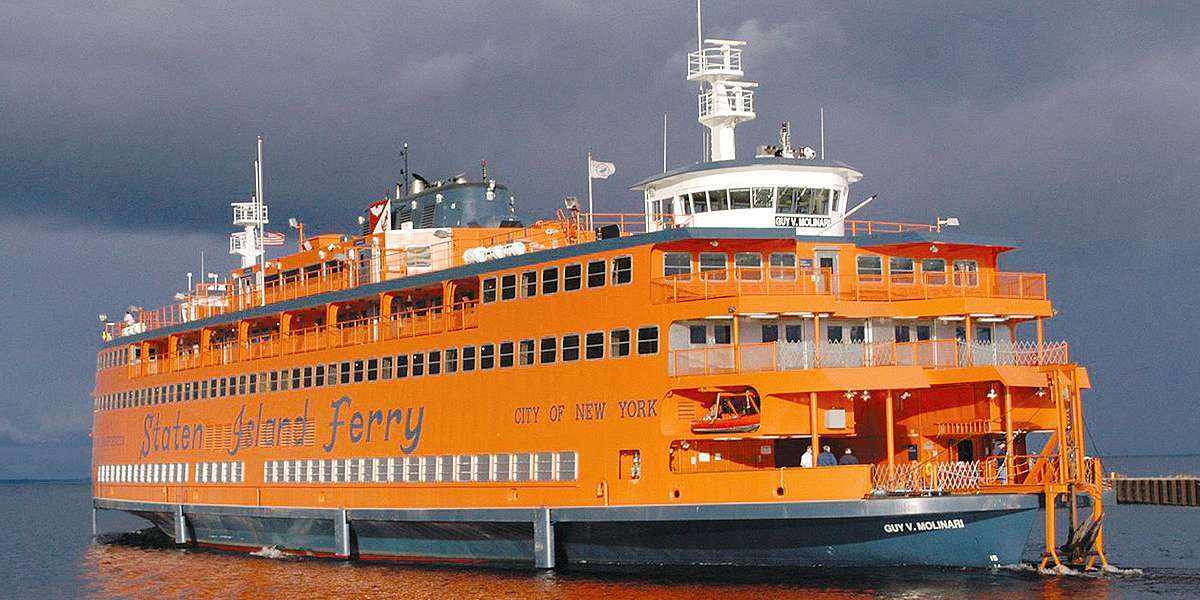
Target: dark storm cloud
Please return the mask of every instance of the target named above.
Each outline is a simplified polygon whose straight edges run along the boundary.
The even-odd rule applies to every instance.
[[[89,418],[77,402],[89,389],[94,314],[134,303],[153,305],[168,299],[182,273],[201,247],[220,253],[231,201],[248,193],[254,134],[267,139],[268,198],[277,221],[294,214],[320,229],[350,229],[356,212],[395,181],[399,142],[413,144],[414,170],[434,179],[477,168],[484,158],[529,215],[548,215],[564,196],[583,192],[585,151],[618,163],[617,175],[597,185],[598,210],[637,210],[639,200],[626,186],[660,168],[661,113],[669,111],[672,166],[699,158],[694,88],[683,81],[683,54],[695,45],[692,2],[359,3],[321,8],[286,5],[34,4],[0,7],[0,204],[12,244],[37,242],[16,235],[52,218],[62,232],[5,274],[5,282],[39,273],[74,273],[112,251],[103,283],[73,274],[65,283],[0,292],[8,312],[31,310],[54,328],[28,327],[26,339],[12,345],[7,406],[32,415],[59,415],[70,404],[69,427],[36,426],[32,431],[77,432]],[[1200,212],[1196,207],[1200,90],[1200,5],[1156,3],[870,3],[718,2],[705,2],[705,34],[749,38],[747,79],[761,81],[757,119],[739,128],[739,153],[774,140],[779,122],[789,118],[801,143],[817,146],[817,108],[826,108],[828,154],[866,172],[854,195],[881,194],[866,216],[916,222],[953,214],[971,231],[1021,238],[1023,248],[1005,259],[1007,268],[1046,271],[1061,316],[1051,321],[1051,335],[1071,340],[1073,354],[1093,368],[1091,423],[1103,451],[1197,450],[1199,370],[1187,358],[1198,329],[1191,309],[1200,290],[1195,268],[1200,240]],[[71,364],[70,376],[50,383],[41,373],[48,364]],[[153,277],[145,272],[144,258],[165,244]],[[0,439],[18,440],[13,434],[0,422]]]

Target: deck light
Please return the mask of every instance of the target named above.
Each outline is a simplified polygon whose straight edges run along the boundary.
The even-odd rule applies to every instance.
[[[868,390],[863,390],[861,393],[861,398],[865,401],[870,399],[870,391]]]
[[[1036,396],[1040,398],[1044,396],[1046,392],[1044,388],[1039,387],[1035,393]]]
[[[996,399],[998,395],[994,387],[990,387],[988,392],[986,396],[989,400],[994,400]]]
[[[901,400],[905,400],[911,397],[911,392],[907,391],[905,391],[900,394],[899,399]]]
[[[848,400],[852,400],[855,398],[856,394],[853,390],[846,390],[844,394],[844,397]]]

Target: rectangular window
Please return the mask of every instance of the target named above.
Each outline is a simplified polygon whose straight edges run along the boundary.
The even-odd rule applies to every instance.
[[[247,375],[239,375],[238,378],[238,395],[247,395]]]
[[[921,260],[921,267],[925,283],[929,285],[945,285],[947,280],[946,271],[946,263],[945,259],[937,258],[926,258]]]
[[[865,276],[871,280],[879,280],[883,274],[882,260],[882,256],[872,255],[859,255],[857,258],[857,273],[861,276]]]
[[[616,358],[629,356],[631,348],[630,329],[619,328],[621,329],[615,329],[610,332],[610,357]]]
[[[298,367],[292,369],[291,376],[291,389],[300,389],[302,380],[302,370]]]
[[[677,276],[684,278],[691,273],[692,266],[691,259],[691,254],[680,252],[669,252],[664,254],[664,265],[663,269],[665,277]]]
[[[279,391],[287,391],[289,388],[290,379],[289,375],[289,371],[287,369],[279,370]],[[216,388],[214,379],[212,388],[215,392]]]
[[[378,358],[371,358],[367,360],[366,381],[378,381],[378,370],[379,362]]]
[[[414,377],[418,377],[424,375],[424,353],[417,352],[412,354],[410,359],[411,371],[411,375]]]
[[[492,344],[484,344],[480,346],[480,357],[479,361],[481,370],[486,370],[494,368],[495,364],[495,346]]]
[[[519,349],[518,358],[520,366],[526,366],[533,365],[535,361],[535,343],[533,339],[525,339],[519,341]]]
[[[592,360],[604,358],[604,331],[588,332],[585,336],[585,359]]]
[[[773,188],[768,187],[764,188],[754,188],[753,208],[772,208],[773,200]]]
[[[563,336],[562,341],[562,362],[576,361],[579,359],[580,341],[578,334],[568,334]]]
[[[770,274],[771,280],[782,281],[792,281],[796,280],[796,254],[788,252],[777,252],[770,254],[769,258]]]
[[[714,341],[717,344],[732,344],[732,325],[719,323],[713,325]]]
[[[612,259],[612,270],[611,281],[613,285],[622,285],[631,283],[632,279],[632,257],[628,256],[620,256]]]
[[[694,192],[690,194],[691,203],[695,213],[707,212],[709,210],[707,196],[706,192],[700,191],[702,192]]]
[[[227,389],[225,377],[224,379],[223,377],[219,379],[219,390],[218,397],[225,397]],[[157,403],[157,398],[155,398],[153,403]],[[156,393],[158,388],[155,388]],[[154,395],[157,396],[157,393]]]
[[[303,388],[309,388],[313,387],[313,366],[305,366],[303,369]]]
[[[501,281],[501,300],[511,300],[516,298],[517,286],[516,274],[507,274],[502,276]]]
[[[462,367],[462,371],[467,372],[474,371],[476,364],[476,348],[473,346],[465,346],[461,349]]]
[[[542,270],[542,294],[547,295],[556,293],[558,289],[559,272],[557,267],[549,267]]]
[[[587,288],[594,288],[602,287],[605,285],[606,273],[606,262],[601,260],[587,262]]]
[[[850,326],[850,341],[853,343],[861,343],[865,341],[865,327],[860,325]]]
[[[582,284],[582,266],[578,264],[565,265],[563,274],[564,283],[563,287],[564,291],[575,291],[580,289]]]
[[[958,286],[974,287],[978,285],[978,265],[977,261],[971,260],[954,260],[953,264],[954,284]]]
[[[537,271],[527,271],[521,273],[521,295],[523,298],[527,298],[536,296],[538,291]]]
[[[905,325],[898,325],[894,327],[894,337],[896,342],[911,342],[911,330],[909,326]]]
[[[708,191],[709,206],[711,211],[728,210],[729,208],[729,199],[727,190],[722,189],[720,190],[712,190]]]
[[[707,326],[702,324],[694,324],[688,326],[689,334],[689,343],[693,345],[703,345],[707,343]]]
[[[775,324],[763,324],[761,327],[761,341],[765,343],[771,343],[779,340],[779,326]]]
[[[340,378],[340,384],[345,385],[351,383],[352,380],[351,363],[347,361],[340,364],[339,372]]]
[[[891,281],[895,283],[908,284],[914,283],[914,261],[912,258],[900,257],[889,257],[889,272]]]
[[[659,330],[657,326],[645,326],[637,328],[637,350],[639,355],[646,355],[657,354],[659,347]]]
[[[315,370],[315,387],[323,387],[325,384],[325,379],[326,373],[324,365],[316,365]],[[251,373],[251,387],[253,387],[254,375]]]
[[[785,342],[794,343],[802,341],[803,333],[803,326],[799,324],[790,324],[785,326]]]
[[[751,191],[748,187],[741,189],[733,189],[729,190],[729,200],[732,209],[746,209],[751,208]]]
[[[710,273],[704,278],[712,281],[720,281],[725,279],[728,257],[725,253],[701,252],[699,262],[699,269],[701,273]]]
[[[444,352],[444,372],[449,373],[454,373],[458,371],[458,352],[457,348],[447,348]]]
[[[278,372],[274,371],[269,371],[269,391],[273,392],[278,391]],[[207,392],[205,382],[202,382],[202,397],[205,397]]]
[[[428,352],[427,371],[428,375],[438,375],[441,371],[441,352],[436,350]]]
[[[326,385],[331,387],[337,385],[338,381],[338,371],[336,363],[330,363],[327,365],[326,376]]]
[[[514,342],[508,341],[500,343],[499,348],[499,364],[500,368],[509,368],[514,366],[514,360],[515,346]]]
[[[552,336],[550,337],[545,337],[540,340],[540,362],[543,364],[550,364],[556,362],[557,352],[557,338]]]
[[[484,278],[481,285],[481,299],[483,303],[491,303],[496,301],[496,286],[497,282],[495,277]]]
[[[393,375],[393,357],[389,355],[390,356],[385,356],[380,359],[380,371],[381,379],[386,380],[390,380]]]
[[[407,378],[409,374],[409,363],[408,356],[404,354],[400,354],[395,357],[396,365],[396,378]]]
[[[747,281],[758,281],[762,279],[762,254],[745,252],[740,252],[735,254],[734,261],[737,276],[740,280]]]
[[[829,325],[827,328],[827,341],[833,343],[839,343],[843,342],[843,327],[839,325]]]
[[[353,362],[353,379],[354,383],[360,383],[364,381],[364,361],[360,359]]]

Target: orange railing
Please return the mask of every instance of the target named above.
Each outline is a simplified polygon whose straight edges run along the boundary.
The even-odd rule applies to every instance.
[[[668,371],[671,376],[709,375],[725,373],[884,366],[916,366],[932,369],[959,368],[969,366],[1031,366],[1069,364],[1069,348],[1067,342],[1045,343],[1040,349],[1032,342],[967,343],[960,339],[911,342],[882,341],[878,342],[823,343],[819,347],[811,342],[776,342],[732,344],[673,350],[668,354]]]
[[[874,275],[860,274],[834,274],[830,269],[772,268],[743,268],[705,271],[668,276],[652,280],[653,298],[656,303],[670,303],[743,296],[812,295],[828,295],[844,301],[898,301],[955,297],[1028,299],[1044,300],[1048,297],[1044,273],[992,272],[925,273],[918,276],[911,274]]]
[[[845,233],[850,236],[913,232],[911,231],[928,232],[941,231],[936,225],[877,221],[845,220]]]
[[[339,322],[335,328],[315,327],[294,330],[282,335],[277,332],[249,337],[242,346],[234,339],[211,344],[208,350],[202,353],[190,348],[180,352],[170,361],[171,369],[176,371],[209,366],[224,365],[239,361],[254,360],[315,351],[345,346],[371,343],[408,337],[468,329],[478,327],[478,304],[472,301],[464,301],[455,305],[453,310],[443,310],[439,307],[397,313],[389,319],[371,317]],[[160,361],[149,361],[146,375],[166,371],[159,368]]]

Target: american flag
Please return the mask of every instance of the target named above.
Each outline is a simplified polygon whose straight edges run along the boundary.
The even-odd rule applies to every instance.
[[[264,232],[263,239],[263,246],[283,246],[285,243],[285,236],[283,233],[273,232]]]

